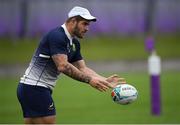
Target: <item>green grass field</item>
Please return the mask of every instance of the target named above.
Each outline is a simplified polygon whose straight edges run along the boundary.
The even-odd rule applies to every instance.
[[[89,38],[89,37],[82,40],[81,41],[81,46],[82,54],[85,59],[85,60],[90,61],[88,60],[94,61],[101,60],[99,61],[105,60],[103,61],[110,60],[135,60],[139,59],[142,60],[147,59],[148,54],[145,52],[144,45],[144,38],[141,36],[137,37],[133,36],[120,37],[122,36],[100,36],[98,37],[93,37]],[[14,64],[14,63],[18,64],[29,63],[30,60],[35,50],[40,38],[36,39],[17,39],[17,41],[12,43],[13,42],[9,39],[2,39],[1,37],[0,42],[0,64]],[[158,53],[163,59],[169,59],[180,58],[180,51],[179,53],[180,47],[180,35],[160,35],[155,38],[156,40],[155,46]]]
[[[102,93],[92,88],[87,85],[73,80],[65,76],[63,76],[58,82],[53,94],[57,112],[57,123],[65,123],[70,124],[74,123],[78,124],[83,123],[90,124],[97,123],[95,124],[132,123],[136,124],[143,123],[166,124],[175,123],[180,124],[180,90],[180,72],[170,71],[162,72],[161,79],[162,110],[161,116],[152,116],[150,108],[150,87],[148,74],[143,72],[135,73],[121,73],[121,76],[125,77],[127,81],[136,87],[139,92],[138,100],[132,104],[126,106],[115,104],[110,97],[110,91]],[[99,61],[114,60],[147,60],[148,54],[144,50],[144,41],[142,37],[134,37],[130,36],[126,37],[108,36],[99,36],[101,37],[85,38],[82,42],[81,49],[85,60]],[[16,89],[19,78],[12,78],[8,77],[4,78],[0,77],[0,123],[14,123],[18,124],[23,123],[23,119],[21,109],[16,96]],[[32,39],[16,40],[18,41],[13,43],[8,39],[0,38],[0,65],[9,64],[9,65],[20,64],[28,64],[38,43],[39,39]],[[180,59],[180,35],[163,35],[156,37],[156,47],[158,54],[163,59]],[[107,75],[109,73],[103,73]]]
[[[161,116],[152,116],[150,110],[150,89],[149,78],[147,73],[121,73],[122,76],[126,78],[128,82],[135,86],[138,90],[139,96],[137,101],[129,105],[119,105],[114,103],[111,99],[110,95],[110,91],[102,93],[94,89],[83,83],[80,83],[69,78],[65,76],[60,76],[63,77],[59,80],[53,93],[55,103],[57,112],[57,123],[66,123],[70,124],[75,123],[93,124],[94,123],[98,124],[119,123],[152,123],[156,124],[160,123],[162,124],[169,123],[180,123],[180,118],[179,120],[180,112],[180,91],[179,93],[180,87],[180,72],[166,72],[161,74],[161,84],[162,106],[162,112]],[[22,113],[16,97],[16,87],[18,83],[18,78],[0,78],[0,89],[1,87],[0,96],[0,123],[23,123]],[[110,74],[105,73],[106,76]]]

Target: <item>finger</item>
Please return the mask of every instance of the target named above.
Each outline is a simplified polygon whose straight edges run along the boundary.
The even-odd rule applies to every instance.
[[[116,74],[114,74],[110,76],[106,79],[109,79],[118,78],[118,75]]]
[[[126,81],[121,81],[119,82],[114,82],[113,85],[116,86],[120,84],[126,84]]]
[[[117,79],[124,80],[126,79],[121,77]]]
[[[126,82],[125,78],[124,80],[122,80],[118,81],[122,84],[125,84]]]
[[[113,78],[112,81],[109,82],[119,82],[123,81],[124,83],[125,79],[123,78],[124,79],[120,78]]]
[[[102,92],[104,91],[100,88],[96,86],[95,88],[100,91]]]
[[[122,84],[119,82],[115,82],[117,83],[113,83],[113,84],[114,89],[117,85]]]
[[[116,74],[112,74],[114,75],[110,76],[111,78],[116,77],[120,77]]]
[[[122,83],[126,83],[126,82],[125,78],[124,80],[121,80],[118,82]]]
[[[100,81],[101,83],[105,85],[105,86],[109,88],[113,88],[113,85],[110,83],[106,81]]]
[[[102,83],[101,83],[97,85],[99,85],[99,88],[103,88],[101,89],[106,90],[110,88],[106,85]]]
[[[108,89],[101,87],[103,88],[99,87],[98,89],[102,92],[104,92]]]
[[[120,77],[115,75],[108,78],[114,80],[115,79],[119,79]]]
[[[112,87],[113,88],[114,88],[121,83],[118,82],[114,83],[115,82],[111,83]]]
[[[108,88],[106,86],[104,87],[98,84],[95,86],[93,87],[102,92],[107,90]]]
[[[111,83],[113,86],[114,89],[117,85],[122,84],[126,84],[126,81],[123,81],[119,82],[113,82]]]
[[[110,78],[113,79],[107,82],[114,82],[112,83],[116,82],[114,83],[118,82],[122,83],[126,83],[126,82],[125,78],[121,78],[117,77],[118,78]]]
[[[126,84],[126,81],[122,81],[119,83],[123,84]]]
[[[116,80],[121,81],[126,81],[125,78],[116,78]]]

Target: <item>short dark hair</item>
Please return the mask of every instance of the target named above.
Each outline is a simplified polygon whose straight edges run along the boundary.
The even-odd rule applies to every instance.
[[[70,22],[74,17],[77,22],[84,20],[86,20],[80,16],[75,16],[70,18],[69,17],[66,21],[67,23]]]

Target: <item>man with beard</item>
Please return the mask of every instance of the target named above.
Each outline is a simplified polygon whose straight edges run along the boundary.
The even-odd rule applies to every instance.
[[[55,118],[56,114],[55,107],[53,100],[51,96],[53,89],[55,86],[59,74],[62,73],[74,79],[88,84],[98,90],[103,92],[110,88],[114,88],[118,83],[119,81],[124,82],[126,81],[122,78],[120,78],[116,75],[113,75],[107,78],[102,76],[98,74],[94,71],[86,66],[85,62],[82,57],[80,51],[80,41],[76,38],[83,38],[86,32],[88,31],[90,22],[92,21],[96,22],[96,17],[92,16],[89,11],[85,8],[80,7],[76,6],[77,7],[72,8],[68,14],[68,18],[63,25],[52,30],[48,33],[42,38],[36,51],[32,58],[28,68],[26,69],[25,74],[21,77],[20,82],[17,89],[17,96],[22,108],[25,123],[30,124],[35,123],[35,124],[39,123],[43,124],[50,123],[52,124],[55,123]]]

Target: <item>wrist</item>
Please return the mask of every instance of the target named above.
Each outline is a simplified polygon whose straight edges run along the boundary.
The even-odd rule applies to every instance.
[[[92,82],[92,77],[88,76],[85,78],[85,82],[89,84]]]
[[[109,78],[104,79],[108,82],[112,82],[113,81]]]

